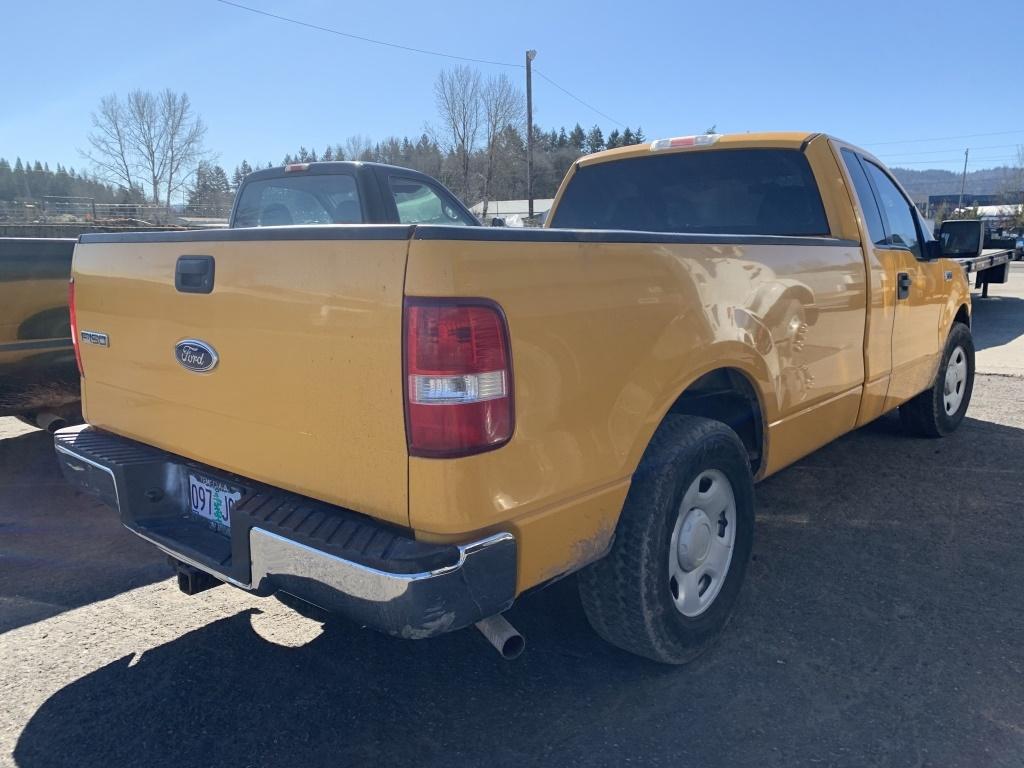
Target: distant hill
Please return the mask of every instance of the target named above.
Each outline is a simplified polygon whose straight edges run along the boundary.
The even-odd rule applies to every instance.
[[[893,167],[892,172],[916,202],[926,202],[928,195],[951,194],[959,194],[961,186],[961,173],[944,170],[916,170]],[[995,168],[969,171],[966,176],[965,193],[970,194],[992,194],[1021,189],[1024,176],[1023,169],[1003,166]]]

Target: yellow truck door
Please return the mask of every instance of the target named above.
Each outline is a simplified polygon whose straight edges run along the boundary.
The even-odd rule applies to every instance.
[[[892,373],[885,407],[888,411],[926,389],[933,378],[941,346],[938,329],[946,297],[942,290],[941,265],[925,260],[913,205],[885,170],[867,158],[861,158],[862,164],[872,185],[885,225],[886,239],[880,258],[893,275],[896,295],[894,325],[892,335]]]
[[[934,374],[934,366],[941,348],[938,330],[941,311],[945,300],[942,293],[942,271],[940,265],[924,261],[920,238],[911,204],[883,169],[849,148],[841,148],[841,154],[856,196],[862,218],[864,248],[871,273],[870,313],[866,330],[865,354],[866,380],[865,396],[858,423],[866,423],[925,389]]]

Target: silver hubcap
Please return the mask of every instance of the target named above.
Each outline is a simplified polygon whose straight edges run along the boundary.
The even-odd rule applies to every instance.
[[[967,366],[966,355],[962,347],[957,346],[954,350],[949,359],[945,373],[943,395],[944,408],[947,415],[951,415],[957,412],[963,400],[967,378]]]
[[[720,470],[706,470],[693,480],[683,497],[672,533],[669,556],[669,577],[671,594],[678,610],[687,617],[695,617],[707,610],[716,598],[726,578],[733,554],[736,530],[736,505],[733,490],[727,477]]]

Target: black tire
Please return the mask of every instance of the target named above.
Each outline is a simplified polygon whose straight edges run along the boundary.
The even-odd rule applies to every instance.
[[[748,454],[735,432],[721,422],[690,416],[668,416],[657,430],[636,472],[617,526],[614,542],[608,556],[580,571],[578,581],[582,604],[592,628],[606,641],[627,651],[667,664],[686,664],[701,654],[726,625],[737,599],[751,551],[754,522],[754,490]],[[669,555],[672,535],[684,493],[703,471],[719,470],[731,483],[736,509],[736,528],[733,555],[717,595],[703,613],[689,617],[676,608],[670,584]]]
[[[962,323],[956,322],[951,330],[932,386],[900,407],[899,414],[904,430],[910,434],[923,437],[936,438],[948,435],[960,425],[967,411],[972,394],[975,369],[975,350],[972,336],[968,327]],[[958,348],[962,349],[966,360],[967,373],[963,388],[963,395],[958,407],[953,412],[947,412],[944,400],[945,376],[950,359]]]

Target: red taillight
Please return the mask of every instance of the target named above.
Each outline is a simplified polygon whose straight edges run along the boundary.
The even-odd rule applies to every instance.
[[[510,439],[514,426],[511,359],[505,317],[496,305],[478,300],[436,299],[407,299],[405,308],[406,417],[410,455],[432,457],[453,457],[470,455],[499,447]]]
[[[80,341],[77,321],[75,291],[75,283],[72,277],[69,282],[68,297],[70,328],[77,367],[79,372],[80,376],[84,377],[84,370],[81,357]]]

